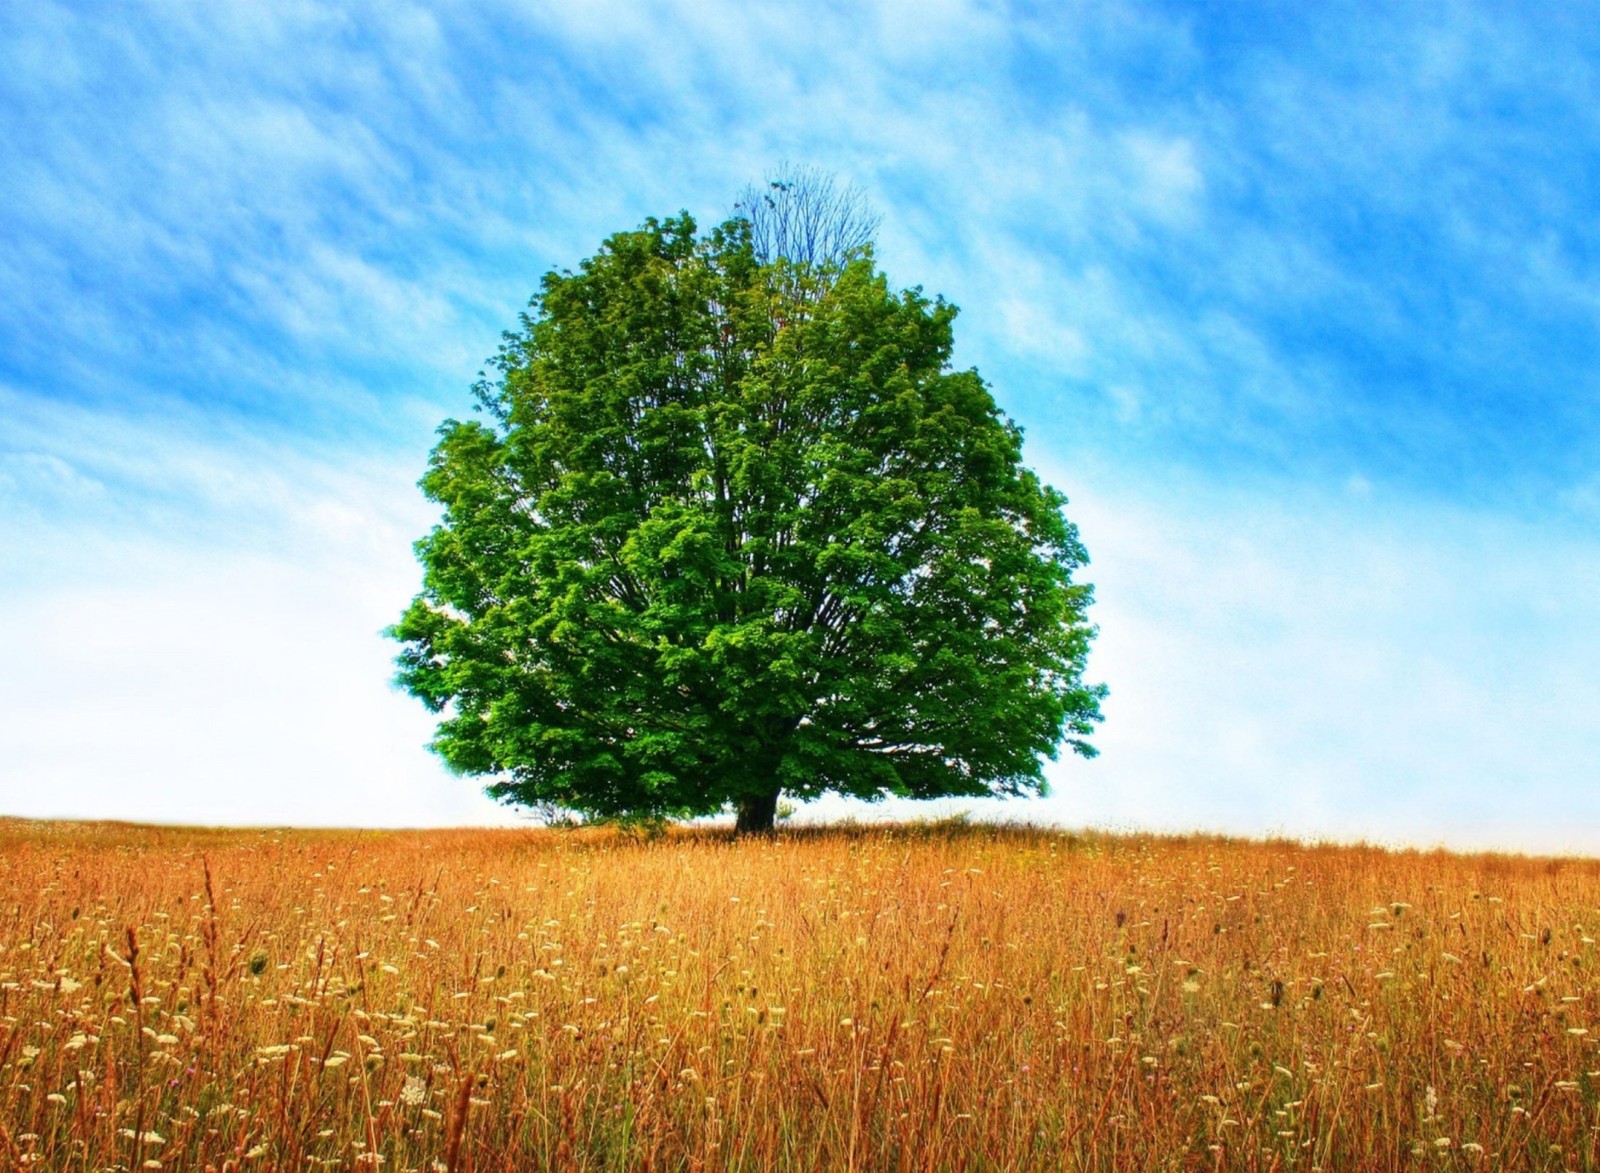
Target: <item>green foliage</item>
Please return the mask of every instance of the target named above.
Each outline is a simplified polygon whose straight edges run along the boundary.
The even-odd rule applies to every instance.
[[[1041,789],[1040,759],[1065,743],[1086,756],[1103,689],[1082,683],[1091,589],[1072,580],[1086,557],[1057,493],[1020,464],[1021,438],[975,372],[950,370],[953,305],[889,287],[867,254],[827,267],[757,261],[745,221],[733,220],[702,238],[687,215],[614,236],[575,272],[550,273],[477,394],[484,421],[445,422],[421,487],[445,509],[442,523],[417,544],[425,587],[390,633],[403,643],[398,681],[441,716],[434,747],[457,771],[492,776],[489,793],[508,802],[556,804],[595,815],[684,816],[739,806],[742,826],[770,827],[778,795],[973,795]]]

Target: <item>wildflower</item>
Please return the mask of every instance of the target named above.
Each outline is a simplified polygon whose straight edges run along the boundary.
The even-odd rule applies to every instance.
[[[410,1106],[418,1106],[425,1101],[427,1088],[426,1081],[419,1076],[407,1075],[400,1093],[401,1102]]]

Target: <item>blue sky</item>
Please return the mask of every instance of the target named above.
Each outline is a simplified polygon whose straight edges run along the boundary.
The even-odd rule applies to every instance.
[[[711,223],[744,185],[787,161],[821,166],[860,186],[884,215],[878,256],[891,277],[959,303],[958,362],[977,366],[1028,434],[1028,458],[1068,493],[1092,555],[1102,634],[1091,672],[1111,685],[1100,760],[1055,766],[1051,799],[1004,810],[1068,823],[1600,851],[1600,215],[1600,28],[1580,6],[1043,4],[917,3],[717,6],[685,2],[446,6],[301,3],[268,5],[37,3],[0,9],[0,583],[0,811],[196,821],[430,823],[506,818],[426,754],[427,714],[387,688],[389,649],[378,635],[416,588],[409,544],[432,520],[414,487],[438,421],[468,409],[468,386],[547,268],[576,264],[608,233],[684,208]]]

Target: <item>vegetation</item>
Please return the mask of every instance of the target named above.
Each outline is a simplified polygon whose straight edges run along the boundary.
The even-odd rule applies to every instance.
[[[653,838],[610,831],[226,832],[0,822],[0,1167],[58,1170],[523,1169],[1594,1169],[1600,1161],[1599,985],[1600,862],[950,827],[785,832],[769,839],[683,831]]]
[[[445,519],[418,547],[425,587],[392,632],[403,644],[399,681],[441,716],[434,748],[457,770],[490,777],[489,793],[507,801],[616,817],[689,816],[736,807],[740,830],[770,830],[780,795],[928,796],[1031,792],[1042,787],[1040,759],[1066,745],[1086,755],[1102,689],[1084,683],[1090,588],[1073,580],[1086,557],[1060,496],[1021,464],[1021,439],[975,371],[951,370],[953,306],[889,286],[863,244],[871,218],[815,176],[747,196],[751,218],[732,220],[702,238],[687,215],[613,236],[575,272],[551,273],[478,394],[483,419],[445,424],[422,485]]]

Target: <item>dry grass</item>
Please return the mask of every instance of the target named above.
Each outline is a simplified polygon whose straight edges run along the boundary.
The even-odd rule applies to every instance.
[[[0,821],[0,1165],[9,1168],[231,1170],[814,1169],[1596,1169],[1598,1160],[1600,863],[1189,839],[1125,838],[962,828],[793,833],[760,842],[684,833],[650,841],[592,832],[235,833]]]

